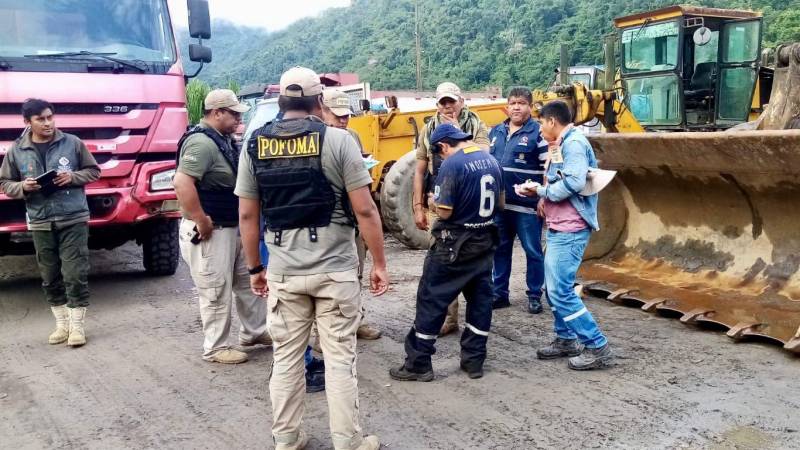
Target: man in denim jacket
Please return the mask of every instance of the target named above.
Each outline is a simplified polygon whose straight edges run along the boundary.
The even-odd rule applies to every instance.
[[[613,357],[608,341],[578,295],[573,289],[577,272],[592,231],[598,231],[597,206],[598,194],[582,195],[590,168],[597,168],[596,158],[590,144],[583,134],[571,125],[571,112],[565,103],[559,101],[546,104],[540,112],[542,136],[557,145],[550,150],[545,186],[537,184],[518,190],[520,194],[527,196],[538,195],[541,199],[540,210],[544,212],[547,228],[546,240],[547,246],[544,263],[546,294],[554,315],[555,340],[548,346],[537,350],[537,357],[544,360],[570,356],[568,365],[571,369],[582,370],[601,368],[609,365]]]

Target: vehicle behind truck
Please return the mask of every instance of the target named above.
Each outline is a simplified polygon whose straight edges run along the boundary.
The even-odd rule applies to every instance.
[[[101,179],[87,186],[86,191],[91,215],[89,244],[91,249],[112,249],[133,240],[141,245],[144,269],[152,275],[169,275],[175,272],[178,262],[177,230],[180,213],[172,185],[178,141],[187,128],[185,81],[167,0],[61,0],[57,2],[42,0],[0,0],[0,161],[25,129],[20,107],[27,98],[42,98],[54,104],[57,128],[82,138],[102,169]],[[11,199],[0,192],[0,255],[33,253],[24,201]],[[207,0],[188,0],[191,36],[203,39],[211,37]],[[192,61],[211,62],[211,51],[200,42],[190,46],[189,57]]]

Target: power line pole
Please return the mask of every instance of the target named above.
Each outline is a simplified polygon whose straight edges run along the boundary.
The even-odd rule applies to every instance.
[[[421,41],[419,27],[419,0],[415,0],[414,8],[415,18],[415,36],[416,58],[416,89],[418,92],[422,90],[422,79],[421,56]]]

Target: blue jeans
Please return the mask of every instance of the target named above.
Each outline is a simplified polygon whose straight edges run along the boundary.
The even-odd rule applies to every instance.
[[[544,278],[543,259],[541,242],[542,220],[537,215],[505,210],[496,215],[495,220],[498,226],[499,238],[499,244],[494,255],[493,276],[493,293],[495,299],[509,299],[509,280],[511,272],[513,246],[515,237],[518,236],[525,252],[527,265],[526,272],[527,295],[529,299],[540,297]]]
[[[561,232],[548,230],[546,236],[547,247],[544,262],[547,295],[554,317],[554,327],[556,335],[563,339],[577,339],[588,348],[598,348],[604,346],[608,341],[599,329],[597,324],[592,315],[586,308],[581,299],[574,291],[574,286],[576,275],[591,234],[589,228],[578,232]]]

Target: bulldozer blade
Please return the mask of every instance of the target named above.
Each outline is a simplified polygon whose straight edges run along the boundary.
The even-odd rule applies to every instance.
[[[800,326],[800,155],[800,130],[749,131],[728,132],[600,134],[589,135],[601,167],[617,171],[617,178],[600,193],[599,214],[601,230],[592,236],[580,274],[583,279],[598,281],[584,286],[587,293],[623,303],[635,303],[647,311],[674,312],[686,322],[713,323],[732,330],[740,324],[760,324],[756,329],[739,331],[740,336],[762,336],[782,344],[788,350],[797,352]]]

